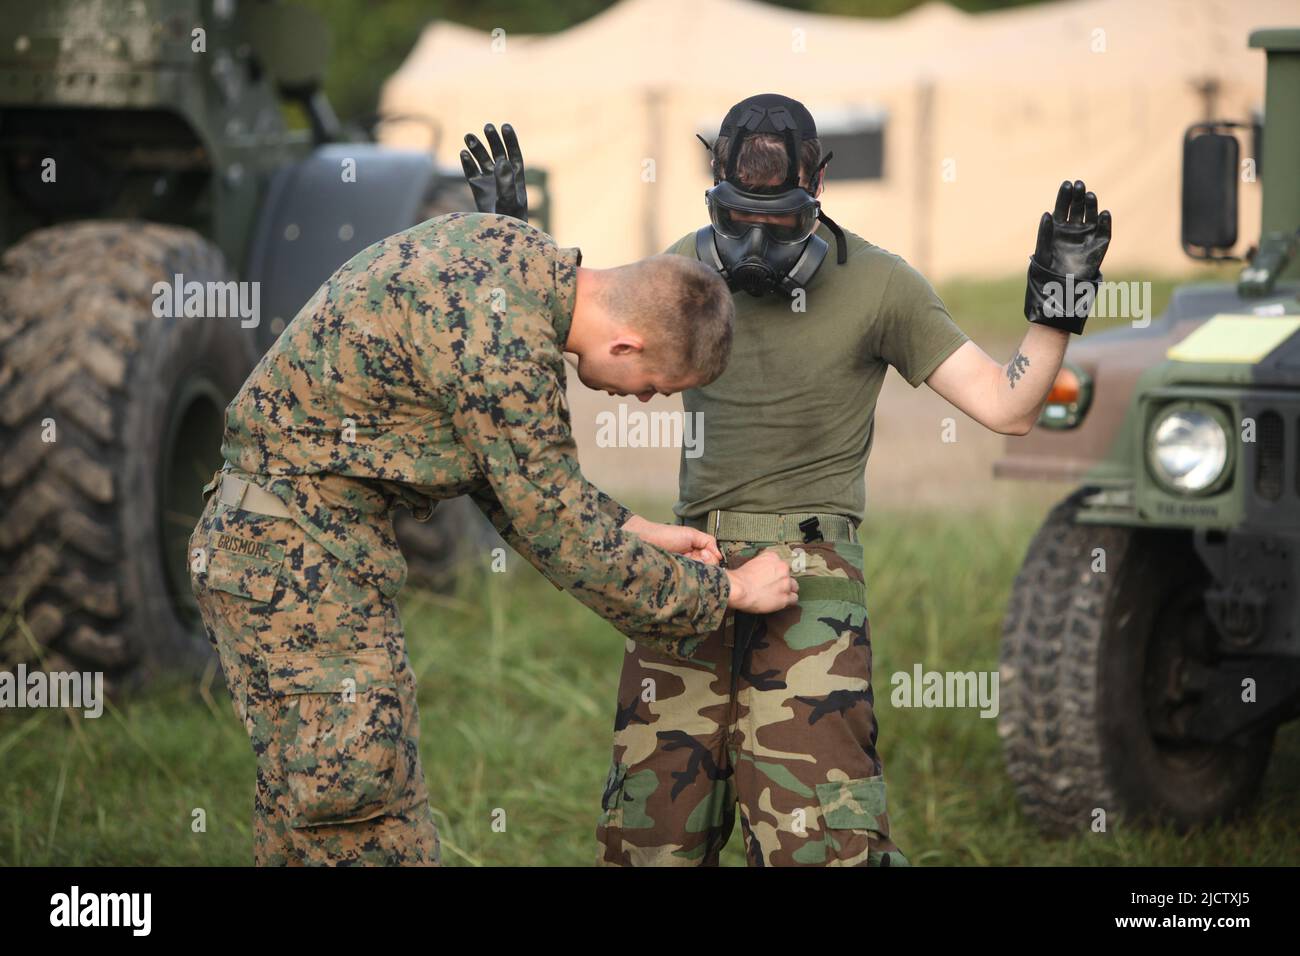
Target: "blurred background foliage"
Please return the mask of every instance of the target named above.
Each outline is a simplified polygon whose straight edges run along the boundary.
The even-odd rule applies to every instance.
[[[335,43],[325,89],[340,117],[347,120],[375,112],[382,83],[398,68],[429,21],[444,19],[487,31],[500,27],[511,33],[529,34],[558,32],[586,20],[615,4],[609,0],[298,0],[325,18]],[[890,17],[924,4],[924,0],[787,0],[773,5],[822,14],[870,17]],[[1028,5],[1042,0],[957,0],[952,5],[969,13]]]

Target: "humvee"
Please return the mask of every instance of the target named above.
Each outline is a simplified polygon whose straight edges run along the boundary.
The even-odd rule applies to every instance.
[[[38,659],[49,669],[97,669],[117,685],[137,683],[164,668],[204,666],[211,660],[190,591],[185,548],[202,506],[201,489],[219,465],[223,410],[262,353],[326,277],[366,245],[441,212],[475,208],[459,168],[442,170],[428,152],[385,149],[344,129],[321,90],[329,43],[328,30],[311,11],[285,3],[236,0],[47,0],[9,5],[0,24],[0,489],[0,666]],[[486,524],[464,500],[442,504],[425,526],[403,517],[398,527],[413,579],[427,580],[446,571]]]
[[[1238,244],[1238,181],[1252,166],[1262,185],[1262,233],[1237,282],[1180,286],[1163,316],[1074,340],[1036,428],[1026,438],[1012,439],[994,469],[997,477],[1077,481],[1078,488],[1050,512],[1031,544],[1015,580],[1002,629],[1000,731],[1006,764],[1027,815],[1046,829],[1061,832],[1094,826],[1100,814],[1193,827],[1237,814],[1257,795],[1278,726],[1300,714],[1300,280],[1296,254],[1300,209],[1300,28],[1253,31],[1248,42],[1267,54],[1263,122],[1205,122],[1189,127],[1183,140],[1182,244],[1195,258],[1222,259]]]

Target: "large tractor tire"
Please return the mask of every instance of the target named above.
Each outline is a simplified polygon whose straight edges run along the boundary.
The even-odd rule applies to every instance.
[[[223,412],[253,364],[250,329],[241,329],[239,317],[155,317],[154,283],[226,281],[230,278],[219,251],[201,236],[182,228],[133,222],[85,222],[37,230],[5,252],[0,269],[0,665],[102,671],[111,687],[133,686],[161,669],[191,669],[210,659],[187,576],[187,540],[202,509],[201,489],[219,465]]]
[[[1170,823],[1182,830],[1234,816],[1256,796],[1272,750],[1273,729],[1214,745],[1153,733],[1152,726],[1171,727],[1170,716],[1195,705],[1194,691],[1170,693],[1179,683],[1171,679],[1185,664],[1213,667],[1213,629],[1202,599],[1209,575],[1195,554],[1190,534],[1075,523],[1083,488],[1055,507],[1035,536],[1014,585],[1004,624],[1000,674],[1001,708],[998,728],[1007,768],[1027,816],[1047,832],[1065,834],[1093,828],[1102,810],[1108,831],[1117,820]],[[1102,548],[1105,571],[1093,570],[1099,552]]]

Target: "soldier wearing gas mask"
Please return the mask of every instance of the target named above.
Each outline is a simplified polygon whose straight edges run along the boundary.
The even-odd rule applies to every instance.
[[[834,224],[819,208],[827,164],[812,115],[795,99],[764,93],[732,106],[711,146],[715,185],[705,193],[711,223],[678,241],[667,251],[698,258],[719,270],[735,294],[736,317],[731,364],[713,384],[682,393],[685,409],[704,413],[707,439],[700,457],[682,457],[678,520],[713,535],[725,562],[732,568],[773,547],[789,560],[800,584],[798,605],[769,615],[731,614],[685,665],[628,643],[617,697],[613,753],[597,833],[606,865],[715,865],[738,819],[750,865],[907,865],[892,836],[871,679],[871,633],[858,529],[865,512],[865,467],[871,449],[876,399],[890,365],[914,388],[924,382],[980,424],[1003,434],[1024,434],[1034,425],[1056,376],[1070,333],[1082,333],[1111,233],[1111,219],[1081,181],[1062,183],[1053,212],[1042,215],[1027,280],[1025,313],[1030,325],[1018,350],[1005,366],[992,359],[957,326],[927,280],[899,257]],[[527,217],[522,158],[512,130],[486,128],[489,150],[471,133],[461,159],[481,210]]]
[[[713,153],[714,186],[705,193],[712,224],[701,228],[695,236],[697,258],[716,268],[732,288],[757,297],[777,293],[796,297],[816,275],[829,251],[827,241],[815,233],[820,220],[835,236],[838,264],[846,263],[846,240],[842,231],[820,209],[821,176],[833,154],[820,155],[813,170],[800,172],[800,151],[820,150],[815,123],[802,104],[777,94],[762,94],[736,104],[723,121],[717,141],[710,148]],[[768,147],[765,169],[748,171],[764,173],[776,166],[773,136],[784,147],[786,175],[779,183],[773,183],[774,175],[761,178],[738,176],[738,163],[748,137],[761,136]]]

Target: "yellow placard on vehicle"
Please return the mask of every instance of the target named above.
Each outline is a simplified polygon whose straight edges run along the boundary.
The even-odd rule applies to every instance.
[[[1258,362],[1300,328],[1300,315],[1266,316],[1221,314],[1213,317],[1167,351],[1167,358],[1175,361],[1221,363],[1253,363]]]

